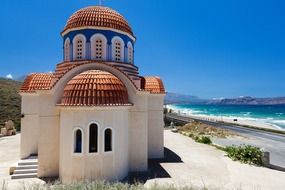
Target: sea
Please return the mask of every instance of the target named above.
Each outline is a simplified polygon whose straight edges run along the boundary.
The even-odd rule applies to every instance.
[[[181,113],[202,116],[228,117],[245,120],[262,122],[268,124],[275,126],[276,128],[280,128],[285,129],[285,105],[195,105],[182,104],[178,105],[168,105],[168,107]]]

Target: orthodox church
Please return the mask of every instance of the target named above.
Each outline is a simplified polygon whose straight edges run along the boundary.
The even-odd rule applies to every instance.
[[[22,102],[21,158],[27,158],[31,156],[36,156],[38,160],[37,177],[59,177],[62,182],[68,182],[86,180],[105,180],[110,181],[123,179],[131,172],[147,171],[148,167],[148,159],[155,158],[160,158],[164,157],[163,120],[163,102],[165,94],[163,83],[159,77],[144,77],[139,75],[139,69],[134,63],[134,54],[136,38],[130,26],[125,18],[117,12],[107,7],[99,6],[92,6],[78,10],[68,20],[61,34],[63,41],[63,62],[56,65],[55,71],[51,73],[34,73],[27,76],[20,91]]]

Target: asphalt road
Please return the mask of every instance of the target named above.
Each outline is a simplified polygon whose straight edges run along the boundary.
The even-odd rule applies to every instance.
[[[285,168],[285,135],[277,134],[269,132],[246,128],[243,127],[230,125],[207,121],[201,120],[199,120],[199,121],[210,124],[217,127],[226,129],[231,130],[246,138],[237,138],[219,139],[213,138],[214,143],[225,146],[235,144],[233,145],[248,144],[253,145],[262,148],[266,151],[270,152],[270,156],[271,164],[283,167]],[[188,117],[175,115],[171,114],[172,115],[167,115],[167,117],[172,119],[187,122],[194,119]]]

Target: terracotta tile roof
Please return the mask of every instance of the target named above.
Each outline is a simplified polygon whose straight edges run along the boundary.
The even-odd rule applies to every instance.
[[[20,90],[20,92],[25,92],[32,93],[36,91],[37,90],[46,90],[51,88],[51,82],[53,75],[52,73],[33,73],[29,75],[28,75],[25,80]]]
[[[82,60],[80,61],[64,62],[57,65],[52,80],[52,86],[56,86],[54,85],[68,72],[74,68],[85,64],[91,64],[89,63],[96,64],[100,64],[107,65],[119,71],[123,74],[132,82],[136,89],[137,88],[139,90],[131,78],[124,72],[119,69],[115,66],[113,66],[105,62],[101,61],[97,61],[95,62],[91,60]]]
[[[97,70],[90,70],[80,74],[76,76],[71,80],[68,83],[64,89],[64,92],[61,101],[59,105],[68,106],[114,106],[131,105],[128,100],[128,95],[127,90],[124,84],[116,77],[112,74],[108,72]]]
[[[82,27],[103,27],[115,29],[128,33],[133,36],[133,33],[131,28],[125,18],[117,12],[107,7],[99,6],[91,6],[79,10],[72,15],[67,22],[67,23],[63,31],[64,32],[68,30],[68,29],[72,29]]]
[[[143,90],[151,92],[153,94],[165,94],[165,90],[162,80],[158,77],[142,77],[141,82],[141,87]]]

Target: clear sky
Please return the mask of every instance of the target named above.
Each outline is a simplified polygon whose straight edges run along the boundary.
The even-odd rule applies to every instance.
[[[139,66],[141,75],[160,75],[164,81],[167,91],[195,95],[205,98],[232,97],[249,95],[258,97],[285,96],[285,1],[280,0],[165,0],[106,0],[104,4],[118,11],[127,18],[137,38],[135,49],[135,64]],[[48,72],[54,70],[56,64],[62,62],[62,40],[60,34],[69,16],[78,9],[90,5],[96,5],[99,1],[93,0],[0,0],[0,76],[6,76],[10,74],[15,78],[33,72]]]

